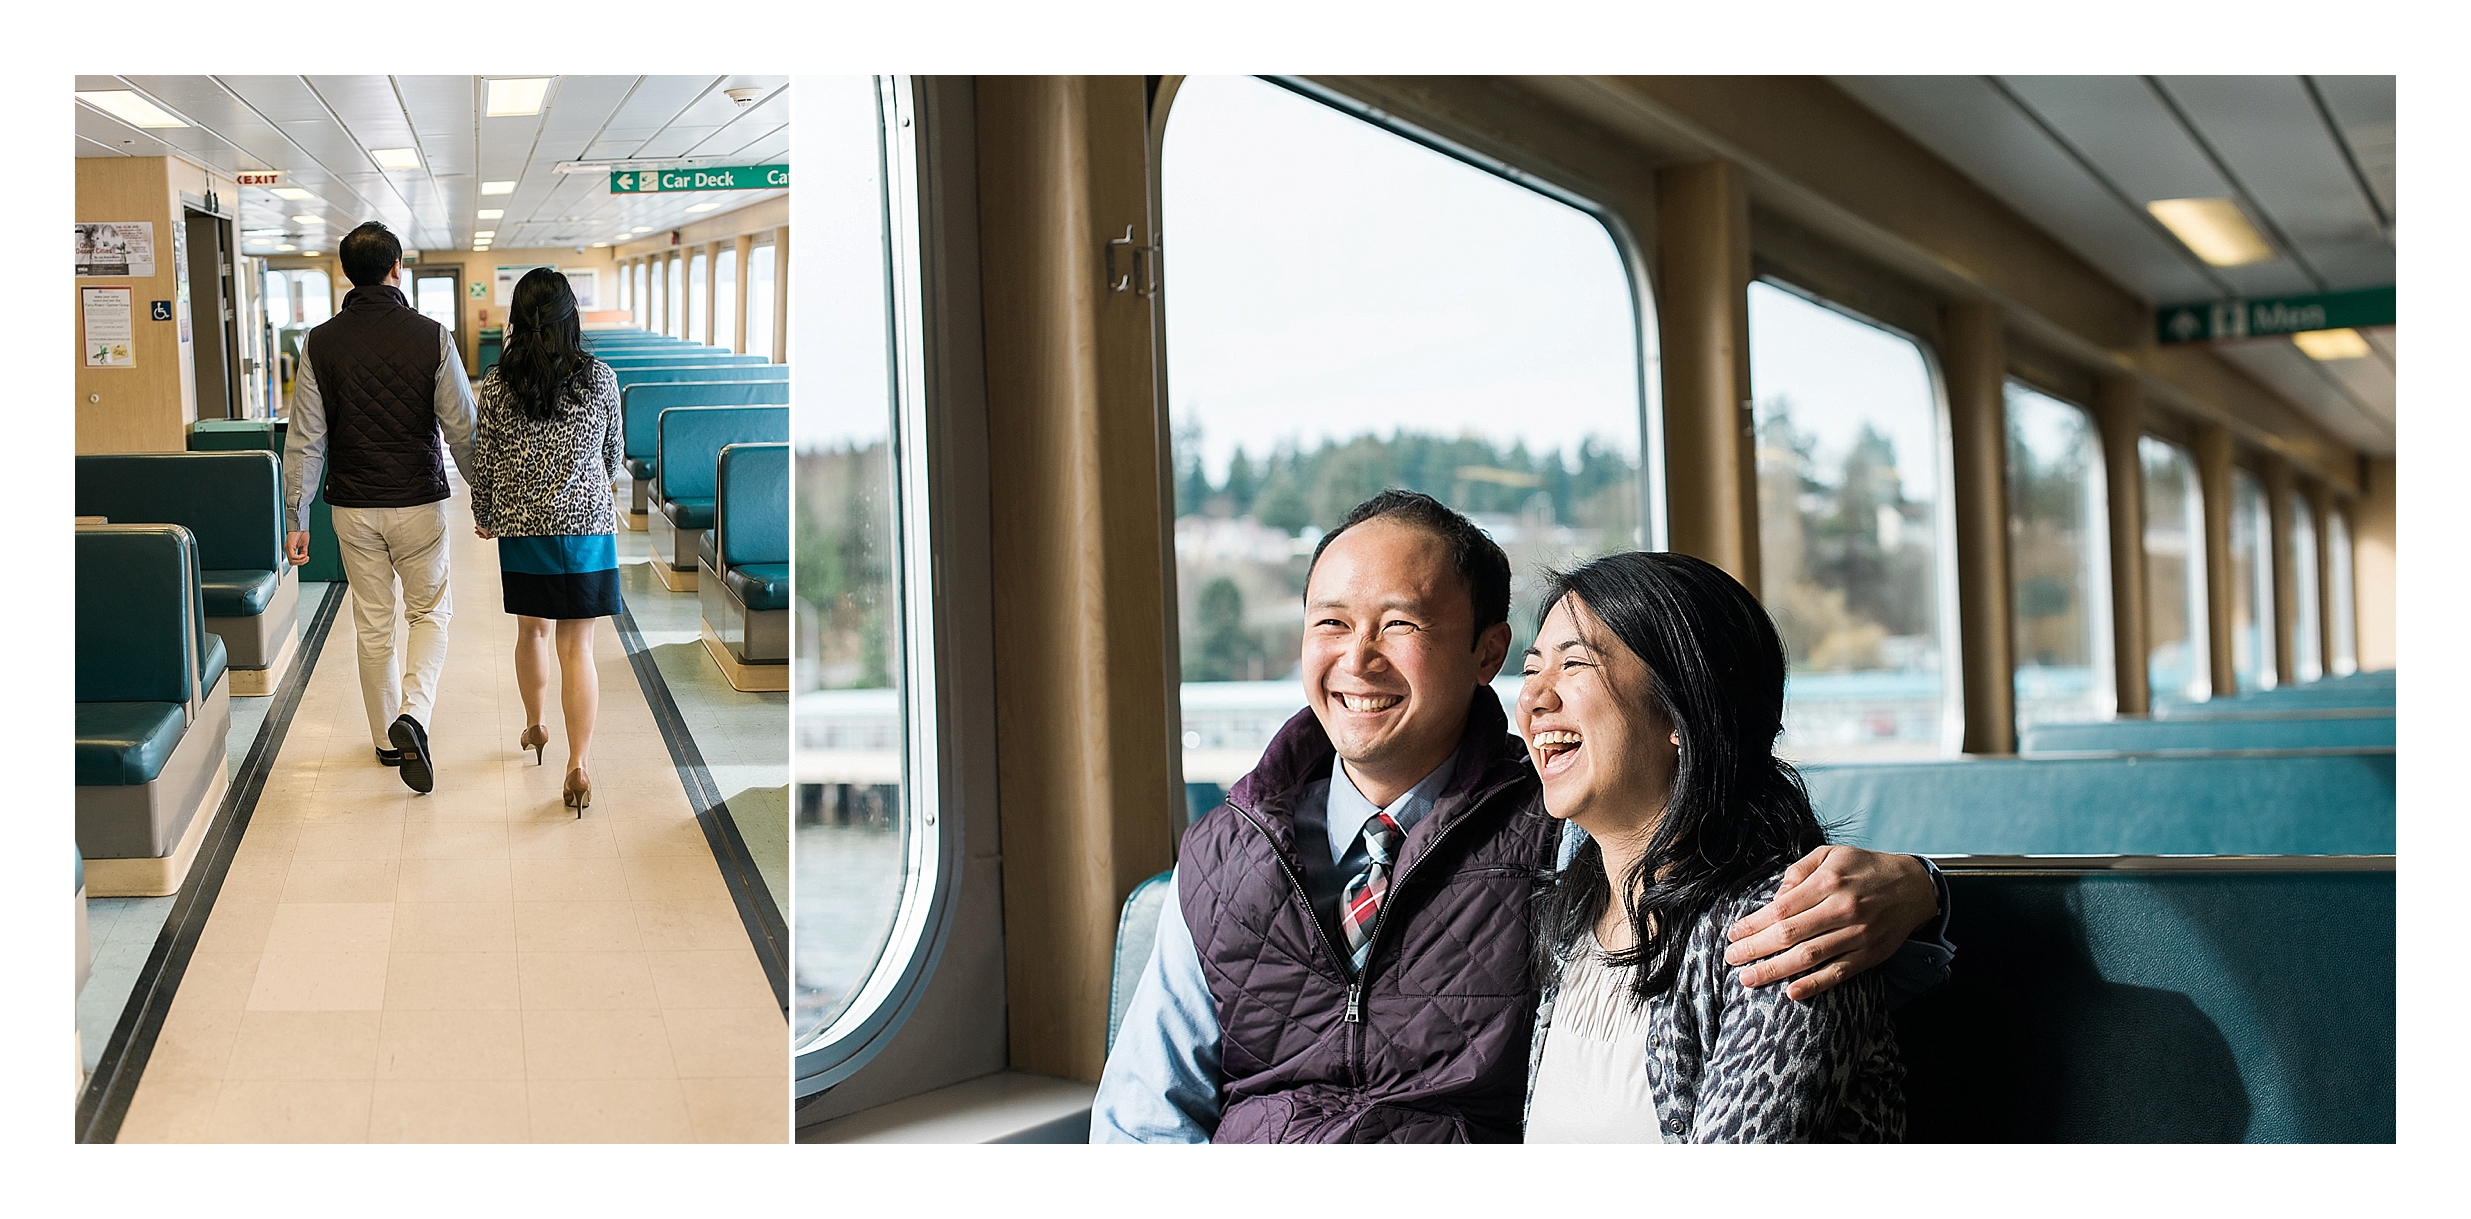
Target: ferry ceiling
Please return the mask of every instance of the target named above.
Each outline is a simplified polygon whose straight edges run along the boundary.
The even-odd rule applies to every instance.
[[[607,246],[680,226],[707,212],[740,208],[785,193],[785,189],[623,194],[612,191],[612,170],[780,164],[790,159],[788,76],[80,76],[76,77],[78,156],[179,157],[230,175],[275,172],[279,182],[239,187],[237,202],[243,252],[257,257],[326,252],[349,229],[372,218],[388,224],[410,249],[435,252]]]

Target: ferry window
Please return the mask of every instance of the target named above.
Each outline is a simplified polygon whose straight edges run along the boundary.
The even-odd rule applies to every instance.
[[[270,269],[263,276],[264,292],[263,299],[269,323],[279,330],[314,326],[328,320],[332,313],[331,280],[326,271],[314,268]]]
[[[2295,590],[2294,619],[2292,623],[2294,679],[2298,684],[2318,680],[2324,675],[2319,609],[2318,564],[2315,523],[2310,501],[2305,495],[2293,491],[2288,497],[2288,511],[2292,525],[2291,549]]]
[[[2335,676],[2348,675],[2358,670],[2354,616],[2353,557],[2347,513],[2338,508],[2328,516],[2327,558],[2332,602],[2329,608],[2333,651],[2329,668]]]
[[[650,293],[645,325],[647,329],[657,332],[666,332],[665,309],[666,300],[665,285],[665,276],[657,264],[657,260],[648,260],[647,264]]]
[[[685,300],[684,259],[672,254],[666,261],[668,285],[668,300],[664,318],[665,330],[673,337],[683,339],[687,337]]]
[[[691,258],[688,273],[689,308],[688,313],[688,337],[699,342],[708,338],[707,322],[708,318],[706,285],[709,265],[707,254],[699,250]]]
[[[2087,412],[2011,382],[2005,391],[2011,572],[2014,621],[2016,719],[2020,729],[2038,723],[2107,718],[2115,711],[2105,478],[2099,437]]]
[[[1753,283],[1749,293],[1762,593],[1788,649],[1788,688],[1781,751],[1799,760],[1936,755],[1954,751],[1961,739],[1957,673],[1945,623],[1948,555],[1941,518],[1942,414],[1929,361],[1914,341],[1768,283]]]
[[[2184,450],[2150,436],[2139,440],[2144,506],[2143,542],[2149,642],[2147,666],[2150,691],[2154,702],[2207,700],[2211,692],[2209,621],[2202,500],[2193,460]]]
[[[754,246],[749,255],[746,328],[747,336],[746,352],[772,357],[774,350],[773,325],[773,308],[775,296],[775,248],[771,243]]]
[[[2233,469],[2231,478],[2230,553],[2232,605],[2233,670],[2239,692],[2270,689],[2277,685],[2270,508],[2259,480],[2245,470]]]
[[[621,310],[632,311],[633,301],[632,287],[633,278],[629,268],[622,265],[618,270],[616,288],[617,293],[615,307]]]
[[[1469,516],[1507,550],[1513,566],[1513,657],[1536,629],[1537,578],[1544,569],[1644,544],[1640,459],[1644,414],[1641,310],[1621,252],[1604,223],[1586,211],[1256,77],[1193,77],[1184,80],[1170,108],[1161,171],[1173,460],[1185,780],[1197,813],[1253,765],[1273,733],[1305,701],[1298,677],[1305,575],[1316,541],[1357,503],[1391,485],[1427,492]],[[1495,687],[1515,701],[1516,664]]]
[[[737,253],[733,245],[719,251],[714,263],[715,290],[714,295],[714,320],[712,344],[720,348],[734,350],[736,337],[736,287]]]
[[[882,115],[906,102],[899,83],[837,76],[801,88],[802,163],[812,165],[792,206],[816,235],[794,272],[836,289],[815,295],[825,313],[815,328],[794,336],[807,367],[829,370],[831,410],[798,412],[795,425],[798,518],[794,530],[796,865],[797,905],[791,1022],[801,1096],[845,1078],[887,1041],[925,983],[927,947],[950,896],[950,819],[938,818],[933,710],[919,705],[933,688],[931,604],[916,596],[930,549],[919,486],[924,409],[920,402],[914,156]],[[763,246],[748,268],[769,297],[773,246]]]

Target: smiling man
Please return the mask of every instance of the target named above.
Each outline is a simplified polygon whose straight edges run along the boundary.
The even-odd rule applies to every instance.
[[[1567,860],[1578,844],[1542,811],[1537,777],[1489,685],[1507,658],[1510,569],[1504,552],[1470,522],[1429,496],[1393,489],[1363,503],[1319,544],[1308,576],[1301,666],[1307,701],[1222,804],[1189,828],[1161,916],[1153,954],[1124,1018],[1092,1107],[1092,1142],[1517,1142],[1537,990],[1530,966],[1529,902],[1539,875]],[[1733,930],[1744,985],[1787,984],[1802,999],[1895,956],[1890,986],[1916,991],[1945,974],[1945,942],[1907,939],[1943,906],[1932,875],[1919,860],[1829,846],[1798,863],[1777,901]]]

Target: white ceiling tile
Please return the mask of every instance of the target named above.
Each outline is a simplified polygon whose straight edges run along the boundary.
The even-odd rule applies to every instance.
[[[2389,216],[2395,212],[2395,131],[2396,117],[2395,78],[2391,76],[2319,76],[2312,78]]]

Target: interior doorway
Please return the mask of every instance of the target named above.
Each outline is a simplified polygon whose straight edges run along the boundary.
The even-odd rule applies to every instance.
[[[463,303],[461,269],[459,264],[436,265],[423,263],[404,268],[410,283],[410,299],[415,310],[445,326],[454,337],[456,350],[469,371],[472,356],[465,332],[460,324]]]
[[[231,217],[187,205],[183,213],[187,321],[190,327],[192,370],[199,419],[243,418],[249,414],[249,400],[242,393],[235,260]]]

